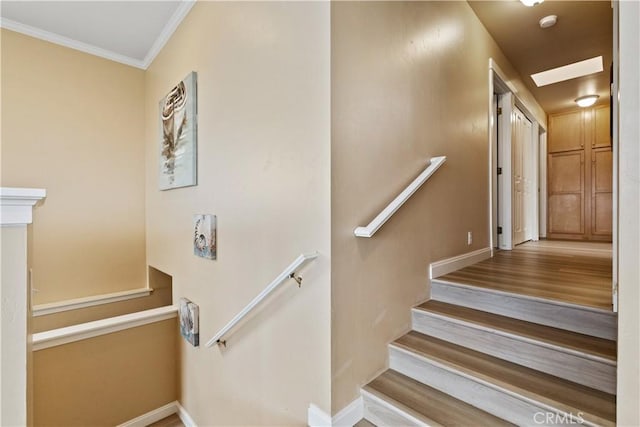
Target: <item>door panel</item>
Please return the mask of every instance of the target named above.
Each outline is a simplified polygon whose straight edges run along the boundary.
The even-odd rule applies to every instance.
[[[575,111],[575,112],[553,115],[549,117],[549,131],[548,144],[550,153],[582,149],[584,146],[584,135],[583,116],[582,111]]]
[[[526,146],[531,143],[531,123],[517,107],[514,111],[514,122],[512,144],[512,190],[513,194],[512,203],[513,239],[512,241],[514,246],[525,241],[527,220],[526,201],[526,179],[527,181],[525,162]]]
[[[611,239],[612,235],[612,169],[613,161],[611,147],[592,149],[592,180],[591,187],[592,205],[591,234],[595,236],[600,236],[606,239]]]
[[[594,108],[593,116],[594,124],[593,128],[594,130],[594,136],[592,144],[592,147],[596,148],[603,147],[611,147],[610,124],[610,109],[607,105]]]
[[[550,234],[575,234],[580,235],[584,234],[583,199],[582,194],[559,194],[551,195],[549,199],[550,214],[549,218]]]
[[[549,186],[549,215],[548,219],[549,237],[563,237],[556,234],[569,234],[580,235],[585,233],[584,200],[584,150],[579,151],[550,154],[548,160]]]

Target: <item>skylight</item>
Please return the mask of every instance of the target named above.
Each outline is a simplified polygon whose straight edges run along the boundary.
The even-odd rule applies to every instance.
[[[538,87],[576,78],[603,71],[603,60],[602,56],[592,58],[552,69],[530,75]]]

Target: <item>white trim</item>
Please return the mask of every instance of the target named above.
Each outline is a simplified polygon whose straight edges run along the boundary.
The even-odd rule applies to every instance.
[[[502,228],[502,233],[498,235],[498,248],[505,250],[512,250],[512,178],[512,148],[514,111],[515,107],[513,93],[506,93],[499,98],[499,105],[502,109],[502,113],[498,120],[499,124],[498,151],[498,167],[502,168],[502,173],[497,176],[498,182],[498,190],[497,194],[499,210],[498,215],[498,226]]]
[[[0,27],[69,48],[134,67],[146,70],[150,65],[162,49],[194,5],[197,0],[181,0],[180,4],[167,22],[154,43],[142,60],[121,54],[51,32],[34,27],[8,19],[0,17]]]
[[[116,427],[145,427],[151,424],[177,413],[177,406],[178,402],[174,401],[154,410],[150,411],[135,418],[119,425]]]
[[[610,310],[596,307],[577,304],[560,300],[546,298],[511,292],[495,289],[483,287],[454,282],[447,280],[436,278],[436,282],[444,285],[457,287],[474,291],[519,299],[532,301],[564,307],[571,308],[577,310],[585,311],[607,315],[614,315],[615,313]]]
[[[178,401],[175,402],[177,409],[177,414],[184,425],[186,427],[197,427],[197,425],[194,421],[190,415]]]
[[[539,238],[546,238],[547,234],[547,133],[545,132],[539,136],[540,141],[539,148],[539,193],[538,197],[539,201]]]
[[[79,309],[99,305],[106,304],[148,296],[152,293],[153,288],[141,288],[112,293],[67,300],[44,304],[40,304],[32,306],[32,313],[33,317],[43,316],[66,311]]]
[[[56,346],[87,339],[111,333],[173,318],[177,316],[178,307],[174,306],[166,306],[158,308],[133,313],[90,322],[33,334],[33,351],[37,351]]]
[[[499,66],[493,58],[489,58],[489,68],[494,71],[502,82],[506,85],[509,90],[510,91],[514,94],[518,93],[517,89],[516,88],[506,77],[506,75]]]
[[[480,323],[477,321],[445,314],[418,307],[414,307],[412,311],[423,316],[437,319],[467,328],[485,332],[495,335],[530,344],[592,361],[615,367],[618,361],[609,359],[594,353],[589,353],[569,347],[556,344],[543,338],[537,338],[521,334],[520,333],[495,327],[485,323]],[[414,327],[414,330],[420,331]]]
[[[365,227],[357,227],[354,231],[354,235],[358,237],[372,237],[379,228],[413,195],[446,160],[446,156],[440,156],[431,158],[427,168],[416,178],[392,201]]]
[[[292,277],[296,273],[297,269],[301,267],[308,262],[318,257],[319,252],[301,254],[287,267],[259,294],[221,329],[206,343],[206,348],[224,342],[223,338],[227,335],[239,324],[242,319],[267,297],[287,279]]]
[[[181,0],[181,4],[180,4],[164,27],[142,62],[142,68],[146,70],[151,64],[155,58],[160,52],[186,16],[195,4],[197,0]]]
[[[325,412],[313,403],[309,405],[308,412],[308,418],[307,425],[310,427],[327,427],[332,425],[332,420],[330,415]]]
[[[117,62],[137,68],[144,69],[144,65],[141,60],[133,58],[105,49],[57,34],[4,18],[0,18],[0,27],[5,28],[23,34],[69,48]]]
[[[0,187],[0,221],[2,226],[13,225],[24,225],[32,223],[32,214],[33,208],[38,202],[46,197],[46,189],[24,188]]]
[[[364,407],[363,398],[360,396],[336,414],[332,419],[332,426],[343,427],[347,426],[351,427],[361,420],[364,416]]]
[[[364,407],[363,398],[360,396],[332,417],[317,406],[313,404],[310,404],[308,410],[308,426],[313,427],[325,427],[329,426],[342,427],[352,426],[364,418]]]
[[[405,409],[404,404],[402,408],[397,406],[374,393],[363,389],[360,393],[368,399],[392,412],[400,417],[404,418],[407,422],[407,424],[422,427],[430,427],[424,421],[419,419],[412,414],[404,410]]]
[[[492,256],[492,249],[488,247],[438,261],[431,263],[429,267],[429,276],[431,280],[441,276],[479,262],[489,258]]]
[[[118,427],[144,427],[161,420],[174,414],[178,415],[185,427],[197,427],[190,416],[178,401],[174,401],[161,407],[148,412],[117,426]]]

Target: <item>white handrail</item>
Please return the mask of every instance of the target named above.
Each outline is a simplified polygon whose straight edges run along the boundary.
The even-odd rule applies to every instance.
[[[113,317],[60,328],[52,330],[32,334],[33,351],[43,350],[52,347],[87,339],[132,328],[177,317],[178,307],[171,305]]]
[[[372,237],[379,228],[412,196],[446,160],[446,156],[440,156],[431,158],[428,167],[415,179],[390,203],[365,227],[357,227],[354,231],[355,236],[360,237]]]
[[[210,347],[216,344],[226,344],[224,337],[229,334],[232,329],[250,312],[263,300],[288,278],[293,278],[300,286],[302,278],[296,275],[297,269],[313,259],[318,257],[318,252],[314,252],[307,254],[301,254],[284,270],[258,295],[244,308],[240,312],[206,343],[206,347]]]

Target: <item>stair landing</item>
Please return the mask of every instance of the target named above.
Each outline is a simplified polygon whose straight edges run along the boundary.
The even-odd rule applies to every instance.
[[[434,279],[443,282],[458,283],[512,293],[553,300],[607,310],[612,310],[612,267],[611,244],[605,243],[550,241],[526,242],[511,251],[497,251],[492,258]]]

